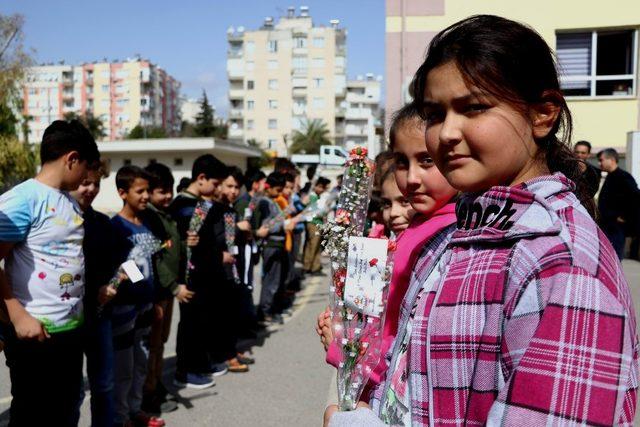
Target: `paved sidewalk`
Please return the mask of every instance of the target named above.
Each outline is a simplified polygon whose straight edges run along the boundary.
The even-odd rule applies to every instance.
[[[314,329],[316,315],[326,306],[328,299],[327,277],[314,277],[307,280],[295,303],[293,315],[285,320],[285,324],[275,328],[253,349],[257,361],[248,374],[230,374],[217,378],[217,386],[207,390],[179,390],[180,409],[164,416],[168,426],[198,427],[203,426],[320,426],[322,414],[326,404],[336,402],[335,371],[324,363],[324,355]],[[7,425],[10,400],[10,385],[7,370],[4,366],[4,356],[0,355],[0,406],[0,426]],[[636,310],[640,317],[640,262],[625,259],[623,265],[632,293]],[[170,386],[175,362],[175,332],[178,316],[174,316],[173,330],[166,350],[166,384]],[[89,426],[88,400],[84,402],[80,426]],[[640,427],[640,420],[634,424]]]

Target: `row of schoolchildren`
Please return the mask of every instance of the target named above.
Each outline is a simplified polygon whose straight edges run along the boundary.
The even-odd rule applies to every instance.
[[[594,202],[580,162],[570,150],[571,115],[561,91],[552,52],[540,35],[525,25],[496,16],[478,15],[457,22],[434,37],[412,83],[413,102],[396,113],[390,131],[390,154],[380,157],[378,181],[381,185],[384,228],[396,234],[396,248],[383,329],[380,360],[374,367],[356,411],[338,411],[334,404],[325,411],[325,426],[442,425],[633,425],[638,387],[638,343],[635,311],[628,285],[614,249],[594,220]],[[327,352],[327,362],[341,368],[342,351],[333,339],[331,314],[328,310],[318,316],[317,331]],[[557,135],[564,125],[564,139]]]
[[[92,208],[104,173],[95,141],[79,122],[54,121],[45,132],[40,149],[42,166],[37,175],[0,196],[0,257],[6,262],[0,280],[4,304],[0,334],[10,372],[12,399],[9,424],[15,427],[43,423],[64,426],[77,425],[84,394],[82,371],[85,353],[91,397],[91,416],[93,426],[132,425],[162,426],[165,421],[152,415],[178,408],[162,383],[164,346],[169,336],[174,298],[180,303],[175,384],[182,387],[205,388],[214,385],[213,376],[231,372],[246,372],[254,359],[237,349],[238,337],[252,333],[256,327],[256,314],[252,299],[253,271],[258,251],[256,241],[263,241],[264,272],[259,311],[264,320],[271,320],[286,308],[286,287],[291,245],[288,237],[300,218],[287,219],[282,212],[295,180],[290,174],[275,173],[267,177],[259,171],[249,176],[246,194],[238,198],[244,178],[240,170],[227,167],[212,155],[200,156],[193,164],[191,181],[174,199],[173,194],[174,179],[168,167],[155,163],[144,169],[126,165],[116,172],[116,187],[124,206],[112,219]],[[132,260],[143,278],[130,280],[122,264]]]

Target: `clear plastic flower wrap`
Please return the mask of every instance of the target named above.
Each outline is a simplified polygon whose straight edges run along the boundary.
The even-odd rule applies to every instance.
[[[344,174],[335,217],[320,228],[323,247],[330,257],[332,272],[330,291],[330,307],[332,314],[332,327],[334,344],[340,349],[340,358],[337,373],[339,407],[342,411],[355,409],[363,389],[380,358],[381,336],[384,308],[392,269],[394,242],[387,243],[386,264],[378,267],[376,258],[369,261],[369,266],[382,269],[380,275],[384,284],[381,301],[376,301],[377,310],[376,314],[359,307],[350,300],[345,300],[345,288],[347,277],[351,238],[362,236],[364,231],[374,172],[374,164],[367,156],[366,148],[356,147],[351,151]]]

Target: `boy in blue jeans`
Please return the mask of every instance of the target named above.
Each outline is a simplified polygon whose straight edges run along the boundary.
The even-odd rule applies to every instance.
[[[126,425],[130,420],[139,425],[161,426],[165,423],[160,419],[150,416],[141,410],[144,383],[146,378],[149,350],[149,337],[153,315],[153,304],[155,291],[153,255],[161,250],[161,245],[164,240],[163,231],[144,221],[143,215],[149,201],[149,175],[142,169],[136,166],[124,166],[117,172],[116,181],[119,196],[123,201],[123,206],[120,212],[112,218],[111,222],[118,239],[117,251],[120,255],[120,261],[133,260],[145,278],[134,284],[126,280],[118,289],[118,294],[113,301],[112,323],[115,369],[115,425]]]
[[[28,426],[45,425],[68,426],[77,425],[82,374],[83,352],[81,327],[83,322],[84,260],[82,247],[84,235],[82,213],[78,205],[68,192],[76,189],[86,176],[87,164],[99,161],[99,154],[94,140],[88,131],[78,122],[55,121],[45,130],[40,150],[42,166],[35,178],[27,180],[0,196],[0,260],[5,260],[4,270],[0,270],[0,290],[11,325],[6,325],[7,336],[5,352],[12,385],[11,392],[10,426]]]

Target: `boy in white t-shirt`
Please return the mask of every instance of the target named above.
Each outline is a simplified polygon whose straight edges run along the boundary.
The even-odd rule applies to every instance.
[[[0,196],[0,260],[5,260],[5,269],[0,271],[0,290],[11,325],[4,325],[7,333],[5,351],[12,384],[12,400],[10,412],[10,426],[45,425],[61,426],[77,425],[82,371],[82,344],[80,328],[83,322],[84,262],[82,246],[84,234],[82,214],[77,203],[67,192],[76,189],[85,177],[87,164],[99,161],[99,153],[93,137],[78,121],[55,121],[45,130],[40,152],[42,167],[37,176],[22,183]]]

